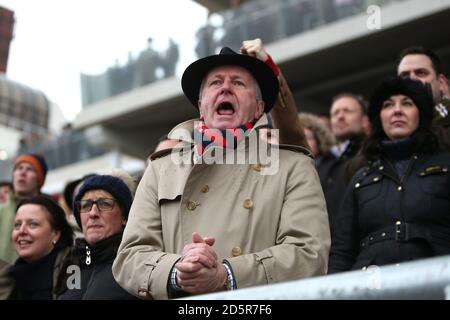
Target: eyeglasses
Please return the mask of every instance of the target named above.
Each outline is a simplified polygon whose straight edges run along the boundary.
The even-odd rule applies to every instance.
[[[96,205],[98,210],[101,211],[109,211],[113,209],[116,201],[115,199],[105,198],[100,198],[96,200],[84,200],[76,201],[76,205],[78,210],[82,213],[85,213],[90,212],[94,204]]]

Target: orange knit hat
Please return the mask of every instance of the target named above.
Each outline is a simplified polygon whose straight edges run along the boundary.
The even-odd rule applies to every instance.
[[[39,188],[40,189],[43,185],[44,184],[48,168],[45,160],[42,156],[35,154],[30,153],[28,154],[24,154],[17,157],[14,163],[14,168],[20,163],[25,162],[31,165],[35,171],[37,176],[37,180]]]

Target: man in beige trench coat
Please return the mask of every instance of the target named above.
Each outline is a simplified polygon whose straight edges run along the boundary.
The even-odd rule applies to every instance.
[[[327,270],[330,236],[325,202],[313,161],[307,154],[307,150],[299,146],[269,145],[259,139],[258,129],[267,126],[266,113],[270,111],[278,96],[278,79],[269,64],[248,55],[238,54],[225,47],[220,53],[197,60],[185,70],[182,80],[183,91],[192,104],[199,109],[200,119],[187,121],[174,128],[168,138],[181,140],[178,147],[150,162],[138,187],[116,260],[113,265],[113,274],[118,283],[131,293],[144,299],[164,299],[185,295],[193,295],[274,283],[325,274]],[[268,150],[266,160],[258,156],[255,162],[255,145],[259,155]]]

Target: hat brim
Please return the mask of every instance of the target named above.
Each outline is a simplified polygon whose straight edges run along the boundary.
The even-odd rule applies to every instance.
[[[205,76],[213,69],[220,66],[229,65],[234,65],[242,67],[249,71],[253,76],[260,87],[265,107],[264,112],[269,112],[275,103],[279,92],[279,85],[277,77],[270,68],[263,62],[253,57],[247,55],[234,53],[236,54],[219,54],[205,57],[194,62],[187,67],[182,77],[181,83],[183,91],[186,96],[195,107],[198,108],[199,94],[201,84]]]

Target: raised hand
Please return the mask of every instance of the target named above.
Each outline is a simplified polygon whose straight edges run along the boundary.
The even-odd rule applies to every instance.
[[[255,57],[260,60],[264,62],[268,59],[268,55],[263,46],[262,40],[258,38],[255,38],[257,39],[243,41],[243,43],[240,49],[241,53],[249,55]]]

